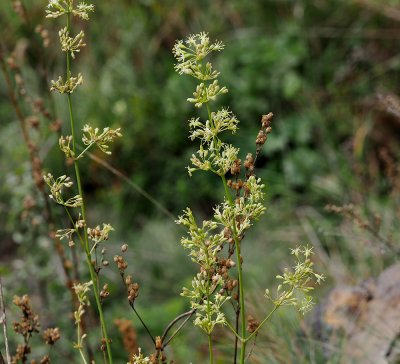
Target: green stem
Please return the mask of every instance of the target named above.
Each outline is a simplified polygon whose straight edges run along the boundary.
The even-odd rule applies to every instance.
[[[213,351],[213,347],[211,338],[211,334],[208,335],[209,352],[209,360],[210,364],[213,364],[214,362]]]
[[[103,336],[105,340],[109,364],[112,364],[112,356],[111,349],[106,328],[106,326],[97,283],[98,279],[93,266],[91,256],[87,231],[87,229],[84,229],[84,238],[86,258],[89,269],[91,279],[93,282],[93,290],[98,311]],[[74,160],[74,165],[78,191],[82,199],[81,212],[82,218],[87,224],[85,206],[80,172],[77,160]],[[68,101],[68,106],[71,130],[74,156],[76,154],[76,149],[75,126],[72,107],[71,94],[67,93]],[[67,81],[69,81],[71,73],[70,66],[70,52],[66,51],[67,75]],[[67,15],[67,28],[70,33],[70,14]]]
[[[246,342],[247,344],[246,335],[245,307],[244,298],[244,289],[242,269],[241,258],[240,243],[237,235],[236,222],[234,221],[232,226],[233,232],[233,236],[235,244],[238,271],[239,289],[239,297],[241,329],[241,343],[240,360],[240,364],[243,364],[245,360]],[[234,202],[228,188],[226,179],[225,175],[221,175],[221,177],[224,187],[226,197],[228,200],[230,205],[234,207]]]
[[[89,144],[78,156],[79,157],[74,158],[77,160],[81,158],[85,153],[87,151],[95,144],[93,143]]]
[[[250,334],[245,340],[247,342],[253,338],[258,332],[261,328],[270,318],[273,314],[280,306],[281,305],[275,305],[275,306],[273,309],[258,326],[255,330],[255,331]]]
[[[243,341],[241,337],[236,331],[231,324],[227,321],[226,320],[226,324],[228,327],[232,332],[235,336],[237,338],[241,341]]]
[[[83,360],[84,364],[87,364],[82,348],[83,341],[81,337],[81,324],[79,321],[77,324],[77,331],[78,345],[78,349],[80,353],[82,360]]]

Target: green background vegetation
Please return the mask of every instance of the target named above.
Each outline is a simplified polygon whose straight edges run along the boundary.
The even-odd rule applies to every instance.
[[[326,204],[355,203],[364,219],[372,219],[377,212],[382,216],[381,235],[397,237],[396,222],[399,211],[398,196],[387,174],[381,150],[386,150],[396,164],[399,156],[400,110],[398,106],[400,58],[399,54],[400,18],[394,10],[400,11],[397,1],[358,0],[250,1],[241,0],[191,1],[98,1],[90,22],[84,23],[87,47],[77,57],[73,71],[84,73],[84,85],[73,95],[78,123],[122,128],[123,136],[105,160],[128,176],[129,184],[91,160],[82,168],[90,219],[94,223],[108,222],[116,228],[109,243],[110,261],[123,241],[129,244],[129,270],[142,287],[138,306],[154,332],[159,332],[174,315],[186,309],[187,302],[179,296],[182,285],[187,284],[195,269],[178,243],[181,231],[168,216],[137,190],[142,188],[175,217],[188,205],[205,217],[222,195],[218,181],[199,172],[190,179],[184,168],[195,147],[188,138],[187,120],[197,112],[186,100],[194,90],[194,80],[176,75],[171,50],[175,40],[200,31],[208,31],[212,39],[222,40],[227,46],[213,61],[230,93],[221,98],[223,105],[228,105],[241,121],[236,140],[243,154],[253,152],[261,114],[274,112],[273,129],[258,165],[258,173],[268,188],[268,211],[244,245],[246,284],[251,293],[247,301],[261,318],[265,303],[262,298],[265,287],[275,285],[275,277],[286,265],[289,248],[300,242],[309,242],[316,247],[318,269],[330,278],[318,295],[322,296],[337,282],[355,283],[377,273],[397,258],[392,254],[376,253],[380,239],[323,210]],[[71,352],[71,331],[68,293],[64,287],[58,260],[41,219],[43,202],[38,196],[31,178],[27,152],[14,111],[7,97],[5,79],[0,77],[0,271],[4,277],[8,304],[13,294],[30,293],[45,326],[58,323],[64,334],[63,352]],[[0,5],[1,40],[7,55],[15,51],[29,95],[44,98],[46,107],[66,124],[67,120],[65,99],[56,95],[50,101],[47,82],[63,72],[64,60],[58,49],[57,22],[44,19],[45,1],[24,1],[28,16],[28,22],[15,14],[10,3]],[[254,354],[254,363],[324,363],[322,338],[312,339],[303,334],[291,309],[282,311],[258,341]],[[49,121],[42,117],[39,128],[30,132],[38,145],[45,169],[58,175],[66,168],[58,148],[58,136],[49,129]],[[172,347],[177,363],[200,363],[206,351],[196,329],[188,326]],[[115,267],[103,274],[110,283],[111,297],[105,305],[106,316],[132,318]],[[35,28],[40,23],[49,31],[50,47],[44,48]],[[23,202],[27,194],[37,198],[36,206],[25,216]],[[136,321],[139,345],[145,348],[150,344]],[[114,347],[121,347],[117,331],[113,326]],[[219,348],[222,354],[230,342],[222,338]],[[115,350],[121,363],[127,357],[122,350]],[[22,108],[29,114],[29,106],[21,99]],[[63,213],[54,207],[56,215]]]

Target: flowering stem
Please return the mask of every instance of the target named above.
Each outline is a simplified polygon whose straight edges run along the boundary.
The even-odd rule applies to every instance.
[[[214,362],[213,353],[213,349],[211,337],[211,334],[208,335],[209,352],[209,358],[210,364],[213,364]]]
[[[243,364],[245,360],[246,342],[247,342],[246,338],[245,315],[244,290],[243,283],[242,268],[240,248],[240,243],[238,239],[236,225],[235,220],[232,227],[233,231],[233,236],[235,244],[238,271],[239,291],[239,304],[241,327],[241,345],[240,360],[240,364]],[[221,175],[221,177],[224,187],[226,197],[228,200],[230,205],[234,207],[234,202],[228,188],[226,180],[225,175]]]
[[[84,236],[86,259],[89,269],[91,279],[93,282],[93,290],[99,315],[102,333],[105,340],[109,364],[112,364],[112,355],[109,341],[102,307],[99,294],[98,285],[98,278],[96,275],[92,262],[87,231],[87,229],[84,229]],[[74,165],[78,191],[82,199],[81,210],[82,219],[86,222],[86,214],[80,172],[78,162],[74,158]],[[76,155],[75,121],[74,120],[72,106],[71,94],[67,93],[68,101],[68,106],[72,138],[72,142],[74,155]],[[70,51],[66,51],[67,77],[67,82],[69,81],[71,73],[70,66]],[[67,28],[70,32],[70,14],[67,14]]]

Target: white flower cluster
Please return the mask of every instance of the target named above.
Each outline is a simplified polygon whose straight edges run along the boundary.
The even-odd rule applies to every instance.
[[[71,147],[71,143],[73,139],[72,136],[73,135],[69,135],[65,137],[64,136],[60,136],[59,141],[59,146],[61,151],[65,154],[66,158],[74,158],[75,155]]]
[[[182,246],[190,251],[189,255],[193,261],[197,263],[201,267],[201,271],[193,278],[191,289],[184,287],[181,295],[190,299],[191,307],[196,309],[196,317],[194,324],[204,330],[207,334],[211,334],[216,324],[225,324],[225,316],[221,310],[221,306],[230,298],[219,295],[218,291],[224,284],[222,277],[216,273],[216,258],[226,240],[223,231],[214,233],[218,226],[217,222],[207,220],[202,222],[202,226],[198,226],[191,210],[188,207],[176,222],[188,228],[188,236],[181,239]]]
[[[186,74],[191,75],[200,80],[206,80],[215,79],[220,73],[214,70],[209,62],[204,67],[202,61],[207,55],[213,51],[221,51],[224,47],[221,41],[211,44],[207,33],[202,32],[195,35],[191,35],[184,41],[181,40],[177,41],[173,48],[173,53],[178,62],[175,66],[175,70],[180,74]]]
[[[230,169],[235,160],[238,158],[239,149],[234,147],[230,144],[222,143],[219,139],[215,139],[212,148],[205,148],[201,144],[196,156],[194,153],[190,159],[194,167],[188,167],[188,171],[190,176],[191,176],[193,172],[200,169],[201,170],[208,171],[209,170],[221,176],[225,175]]]
[[[108,240],[109,236],[109,233],[115,229],[109,224],[107,224],[103,223],[103,228],[101,229],[99,225],[94,228],[87,228],[88,237],[96,244],[100,243],[100,242]]]
[[[218,228],[218,224],[214,221],[206,220],[202,222],[202,227],[198,226],[190,208],[188,208],[184,211],[184,215],[180,216],[176,223],[185,226],[188,230],[188,236],[181,239],[181,243],[184,248],[190,250],[189,255],[193,261],[206,270],[210,270],[215,264],[215,257],[222,248],[222,246],[226,240],[222,232],[212,233]]]
[[[61,76],[60,75],[56,81],[52,80],[51,81],[51,86],[50,90],[53,91],[57,91],[62,94],[64,93],[71,94],[73,93],[77,86],[82,84],[83,82],[83,77],[81,73],[77,73],[79,74],[75,77],[70,76],[65,82]]]
[[[277,278],[283,282],[277,288],[275,296],[273,298],[268,288],[265,293],[265,296],[274,303],[275,306],[280,306],[287,305],[297,307],[300,312],[304,314],[309,311],[314,303],[309,293],[315,288],[312,285],[315,278],[315,283],[320,284],[326,277],[313,271],[313,261],[310,259],[313,254],[313,249],[307,246],[301,246],[291,250],[296,259],[296,264],[292,270],[285,269],[282,275],[278,275]]]
[[[94,7],[93,5],[82,2],[75,6],[74,5],[74,0],[49,0],[46,11],[46,18],[57,18],[63,15],[67,15],[71,14],[85,20],[89,20],[89,13],[94,11]],[[76,53],[80,52],[80,49],[86,45],[83,40],[85,32],[81,31],[75,36],[71,38],[68,26],[59,31],[60,42],[62,50],[66,52],[74,59]],[[56,81],[52,80],[50,90],[70,94],[75,90],[77,86],[83,83],[83,78],[80,72],[77,76],[73,77],[68,72],[66,81],[60,75]]]
[[[49,174],[43,176],[44,180],[49,187],[51,193],[49,197],[59,204],[68,207],[79,207],[82,203],[82,199],[80,195],[77,195],[68,199],[65,201],[63,197],[62,192],[63,188],[70,188],[73,184],[69,176],[63,175],[55,179],[51,173],[47,173]]]
[[[86,124],[82,130],[85,133],[82,138],[83,143],[87,146],[92,146],[90,145],[96,144],[99,148],[101,150],[105,153],[109,155],[112,153],[108,150],[109,146],[108,144],[113,142],[117,137],[121,137],[120,128],[112,129],[108,127],[104,128],[100,134],[98,128],[94,128],[90,125]]]
[[[200,118],[193,118],[189,120],[190,134],[190,138],[192,141],[197,138],[200,139],[202,144],[210,144],[211,147],[213,147],[212,143],[218,135],[220,133],[224,131],[230,131],[234,134],[238,128],[237,125],[239,122],[235,115],[227,108],[223,108],[216,112],[211,112],[211,120],[207,120],[204,124],[200,121]]]
[[[219,138],[219,134],[225,131],[229,131],[235,133],[239,122],[235,115],[227,108],[223,108],[216,112],[209,112],[209,118],[204,123],[198,118],[192,118],[189,122],[191,140],[199,138],[201,143],[198,152],[192,155],[191,161],[193,166],[188,168],[189,174],[197,170],[211,171],[222,176],[225,175],[237,158],[239,150],[231,145],[222,142]],[[211,63],[204,64],[203,60],[210,52],[223,50],[224,45],[220,42],[211,43],[207,33],[201,33],[197,35],[191,35],[184,41],[178,41],[173,48],[173,52],[178,62],[174,68],[181,74],[189,74],[202,82],[197,86],[192,98],[186,99],[195,105],[195,107],[200,107],[205,104],[209,111],[208,103],[216,99],[218,95],[227,93],[228,89],[224,86],[220,86],[217,79],[219,73],[213,70]]]
[[[89,20],[89,13],[94,11],[94,7],[93,5],[82,2],[74,8],[74,4],[73,0],[50,0],[47,6],[46,13],[46,18],[57,18],[65,14],[71,14],[85,20]]]
[[[84,36],[84,32],[82,31],[81,31],[74,37],[73,38],[69,36],[69,32],[66,26],[59,31],[60,42],[61,44],[62,51],[66,52],[70,52],[72,58],[75,59],[75,53],[76,53],[80,52],[80,48],[84,47],[86,45],[83,40]]]
[[[225,315],[221,310],[222,305],[230,299],[230,297],[221,295],[220,293],[215,293],[220,286],[224,284],[222,277],[218,275],[214,275],[211,280],[206,271],[202,271],[195,276],[192,281],[192,290],[184,287],[181,295],[190,299],[192,308],[196,310],[196,317],[194,321],[194,325],[198,326],[208,334],[211,334],[217,324],[224,325],[226,322]]]
[[[223,94],[228,92],[228,89],[224,86],[221,88],[218,83],[218,80],[214,80],[212,84],[206,85],[205,83],[201,83],[196,87],[196,91],[193,94],[193,98],[188,98],[187,101],[194,103],[196,107],[200,108],[204,104],[208,103],[210,101],[214,101],[219,94]]]
[[[215,207],[214,212],[214,217],[217,222],[223,226],[230,227],[235,226],[237,236],[242,236],[246,230],[252,226],[253,221],[257,220],[264,213],[266,209],[263,204],[264,196],[263,190],[264,186],[261,182],[261,179],[256,179],[253,175],[244,183],[244,187],[247,192],[246,197],[241,197],[237,198],[234,205],[232,205],[227,201]]]
[[[141,351],[141,348],[138,349],[138,354],[133,354],[131,361],[130,361],[126,364],[151,364],[151,361],[149,357],[144,357]]]

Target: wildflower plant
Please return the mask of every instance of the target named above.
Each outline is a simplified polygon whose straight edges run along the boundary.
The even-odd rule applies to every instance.
[[[256,150],[255,155],[248,153],[243,163],[239,157],[240,149],[222,140],[222,132],[229,132],[233,134],[237,131],[239,120],[227,106],[212,112],[211,104],[217,97],[228,92],[226,86],[220,86],[218,80],[219,72],[205,59],[210,53],[223,50],[224,46],[221,42],[211,42],[207,33],[202,32],[177,42],[172,50],[177,62],[175,69],[178,73],[192,76],[200,82],[193,93],[187,100],[197,108],[205,108],[207,117],[204,121],[199,117],[189,119],[190,139],[199,141],[199,148],[191,158],[192,165],[188,167],[189,176],[199,170],[211,172],[220,179],[225,191],[224,200],[214,208],[214,218],[199,223],[188,207],[176,222],[187,228],[188,234],[181,239],[182,246],[189,251],[189,256],[199,267],[199,271],[193,279],[190,288],[183,288],[182,296],[189,298],[192,308],[197,313],[193,324],[204,331],[208,338],[210,363],[214,362],[213,346],[211,335],[217,325],[226,325],[235,335],[234,363],[237,362],[236,351],[240,341],[240,364],[244,363],[246,355],[246,345],[279,307],[286,305],[296,306],[303,314],[311,307],[312,300],[309,294],[315,282],[319,283],[324,277],[314,272],[311,259],[312,249],[307,247],[296,248],[292,252],[296,259],[294,271],[287,270],[277,278],[282,282],[273,298],[267,289],[265,296],[272,301],[274,307],[260,324],[252,316],[248,320],[247,330],[251,335],[246,334],[246,314],[244,284],[242,246],[246,231],[256,222],[265,211],[264,200],[264,184],[255,174],[255,163],[271,129],[272,112],[262,116],[261,127],[256,139]],[[231,324],[224,308],[229,300],[233,304],[236,322]],[[238,269],[236,276],[232,272],[232,268]],[[244,179],[239,177],[244,173]],[[303,293],[303,297],[296,294]]]
[[[246,355],[246,346],[279,307],[286,305],[296,306],[304,313],[312,303],[310,293],[315,280],[320,281],[324,278],[314,272],[311,257],[312,251],[309,247],[292,250],[297,262],[293,270],[288,270],[278,277],[282,282],[274,296],[267,290],[265,295],[272,303],[274,307],[261,323],[251,317],[246,321],[242,244],[246,233],[265,211],[264,200],[264,184],[255,174],[255,163],[271,129],[272,112],[262,116],[260,130],[255,141],[256,147],[255,154],[247,153],[243,163],[239,156],[239,148],[223,140],[223,133],[236,133],[239,121],[232,111],[226,107],[213,111],[210,104],[229,90],[218,82],[219,73],[206,58],[211,52],[223,50],[224,46],[221,42],[211,43],[207,33],[199,33],[175,44],[173,52],[177,61],[175,68],[178,73],[189,75],[199,80],[196,89],[187,101],[200,109],[206,109],[207,118],[195,117],[189,120],[190,140],[199,142],[199,148],[192,156],[188,172],[191,177],[198,170],[210,172],[219,178],[224,188],[225,197],[215,208],[212,219],[199,222],[188,207],[176,221],[187,229],[187,235],[181,239],[182,246],[188,250],[190,258],[199,268],[199,272],[194,276],[190,287],[184,287],[181,294],[190,300],[191,309],[172,320],[160,336],[153,336],[136,309],[135,302],[139,294],[139,284],[125,272],[128,266],[124,256],[127,249],[126,243],[121,246],[121,255],[115,255],[114,260],[126,289],[128,302],[154,344],[155,352],[147,357],[140,351],[132,356],[129,364],[160,363],[167,363],[165,348],[190,318],[194,316],[194,325],[200,328],[208,338],[210,364],[215,363],[212,336],[216,326],[225,326],[235,334],[234,363],[237,363],[237,349],[240,344],[240,364],[244,363]],[[102,130],[87,123],[82,128],[81,140],[83,145],[78,155],[77,125],[74,117],[72,95],[83,82],[83,74],[71,75],[72,62],[86,45],[83,30],[74,35],[71,21],[75,16],[86,21],[95,7],[85,3],[75,4],[73,0],[49,0],[46,12],[48,18],[64,17],[67,23],[59,32],[61,49],[66,55],[66,73],[51,82],[51,90],[67,96],[70,125],[69,134],[60,136],[59,145],[67,160],[74,165],[75,181],[66,174],[55,178],[50,172],[43,177],[50,190],[50,198],[63,207],[71,224],[58,230],[55,237],[68,242],[69,247],[74,250],[77,241],[84,252],[90,276],[89,283],[74,282],[73,289],[77,297],[78,305],[74,313],[77,330],[77,342],[74,347],[79,351],[83,363],[87,363],[83,349],[84,341],[88,333],[84,332],[84,313],[89,304],[89,294],[93,292],[101,327],[101,347],[105,363],[112,364],[113,358],[102,303],[110,294],[107,283],[100,284],[100,270],[110,264],[105,258],[105,244],[114,228],[108,223],[89,225],[86,214],[86,207],[80,171],[80,160],[86,156],[89,149],[95,146],[107,155],[111,154],[110,145],[122,135],[120,130],[107,127]],[[227,307],[233,307],[235,323],[231,322],[231,316],[227,311]],[[171,335],[171,329],[180,321],[184,320]],[[77,191],[71,193],[75,185]]]
[[[102,350],[107,354],[103,356],[106,362],[112,364],[112,353],[102,306],[102,299],[106,296],[104,288],[100,291],[100,282],[99,273],[103,265],[98,263],[96,251],[99,246],[109,238],[109,234],[114,228],[109,224],[103,223],[101,229],[99,225],[94,228],[87,227],[86,209],[78,160],[84,157],[89,148],[96,145],[101,151],[110,155],[109,146],[115,139],[122,136],[119,129],[104,128],[102,132],[97,128],[88,124],[84,125],[81,139],[86,148],[78,155],[77,150],[77,128],[74,117],[72,98],[72,94],[83,81],[82,73],[73,76],[71,70],[72,62],[86,44],[84,40],[85,33],[81,30],[75,35],[72,29],[72,21],[74,17],[89,21],[89,14],[94,11],[94,6],[83,2],[75,4],[73,0],[50,0],[46,8],[47,18],[58,18],[63,16],[66,20],[66,25],[58,32],[62,51],[66,53],[66,75],[58,77],[56,81],[52,81],[50,90],[58,92],[67,96],[70,124],[70,135],[59,137],[59,148],[68,160],[72,160],[74,166],[76,184],[78,193],[72,197],[65,197],[65,190],[72,188],[73,184],[71,178],[65,175],[55,178],[50,172],[43,177],[50,190],[50,198],[58,204],[63,206],[70,221],[71,226],[58,230],[56,236],[68,241],[69,247],[73,248],[78,240],[84,252],[90,275],[90,284],[75,284],[74,289],[78,297],[79,305],[78,310],[74,313],[78,332],[78,341],[75,347],[79,350],[84,363],[86,363],[82,349],[83,340],[87,334],[81,332],[81,321],[83,317],[84,309],[88,304],[89,285],[92,285],[92,289],[95,299],[101,326],[102,338]],[[79,209],[78,215],[71,209]],[[103,263],[104,247],[101,254]]]

